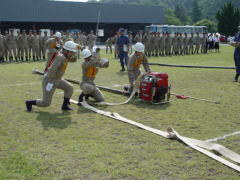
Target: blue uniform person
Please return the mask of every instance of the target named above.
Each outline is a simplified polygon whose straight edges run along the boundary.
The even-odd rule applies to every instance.
[[[234,38],[234,41],[229,44],[235,47],[234,56],[234,60],[236,68],[236,75],[234,79],[235,82],[237,82],[240,74],[240,26],[238,26],[238,28],[239,32],[237,33],[236,34]]]
[[[128,61],[128,57],[129,47],[130,41],[128,37],[124,35],[124,30],[125,29],[121,28],[119,30],[119,35],[120,35],[117,40],[117,50],[118,58],[120,59],[120,63],[122,68],[121,71],[125,71],[125,64],[127,67]]]

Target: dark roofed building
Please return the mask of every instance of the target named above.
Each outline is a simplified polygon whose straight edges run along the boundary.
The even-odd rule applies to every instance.
[[[98,3],[65,2],[60,1],[38,0],[26,0],[22,1],[18,0],[8,0],[1,3],[0,10],[0,28],[3,29],[13,28],[26,29],[56,29],[60,30],[73,29],[77,28],[87,32],[92,29],[96,29],[96,25],[98,21],[98,16],[100,13],[99,20],[99,28],[104,30],[106,35],[120,27],[122,27],[135,31],[142,29],[147,25],[152,24],[164,24],[164,19],[162,7],[156,6],[126,5]]]

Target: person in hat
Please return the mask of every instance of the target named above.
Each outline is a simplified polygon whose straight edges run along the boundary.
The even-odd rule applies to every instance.
[[[44,31],[44,35],[42,36],[41,37],[41,33],[39,38],[40,44],[39,48],[40,46],[40,56],[42,56],[42,59],[45,60],[46,60],[46,49],[45,44],[46,42],[49,38],[47,34],[47,31]]]
[[[54,37],[49,39],[45,42],[45,47],[47,51],[47,59],[49,60],[53,55],[61,50],[63,45],[63,41],[61,39],[61,34],[60,32],[56,32],[54,35]]]
[[[6,50],[5,43],[5,39],[4,35],[1,34],[1,29],[0,31],[0,63],[4,62],[4,59]]]
[[[28,48],[29,48],[28,45],[28,37],[26,33],[26,30],[22,30],[22,32],[18,38],[19,45],[19,49],[20,53],[18,54],[21,54],[21,60],[24,61],[24,60],[28,61],[28,53],[29,55]]]
[[[231,42],[230,43],[231,46],[235,47],[234,55],[234,59],[236,70],[236,74],[234,78],[234,82],[237,82],[239,78],[240,72],[240,24],[238,27],[238,31],[235,35],[233,41]]]
[[[126,31],[122,28],[120,28],[119,31],[119,37],[118,37],[116,45],[117,45],[117,53],[118,57],[120,60],[121,68],[123,68],[119,71],[125,71],[125,65],[127,66],[128,61],[128,57],[129,47],[130,41],[128,37],[124,35],[124,31]]]
[[[13,61],[13,57],[14,55],[15,61],[18,61],[17,52],[17,44],[16,40],[17,40],[16,36],[14,34],[14,30],[12,29],[11,28],[10,33],[8,36],[6,36],[5,44],[6,43],[8,51],[9,51],[9,60],[10,62]]]
[[[141,73],[140,66],[140,64],[143,64],[144,69],[147,73],[151,72],[149,65],[148,59],[144,52],[145,51],[145,47],[142,43],[138,42],[133,47],[134,51],[135,50],[134,54],[131,55],[129,59],[128,68],[128,75],[130,86],[130,90],[129,88],[130,92],[133,88],[134,83],[138,77]]]
[[[82,102],[84,97],[87,99],[90,97],[91,97],[97,101],[95,102],[102,102],[104,101],[104,97],[100,90],[97,88],[95,83],[94,82],[96,76],[99,68],[105,68],[109,66],[109,61],[100,57],[100,49],[98,48],[93,48],[93,53],[88,49],[84,49],[82,52],[83,57],[84,61],[82,64],[82,82],[80,83],[80,87],[82,91],[82,92],[79,97],[79,102]]]
[[[62,78],[69,62],[76,62],[77,58],[78,44],[77,44],[72,41],[68,41],[64,44],[62,52],[55,53],[51,58],[44,72],[44,77],[42,83],[43,96],[42,99],[34,100],[29,100],[25,102],[27,110],[28,112],[32,111],[32,106],[35,105],[41,107],[45,107],[50,106],[52,99],[54,93],[57,88],[63,90],[64,92],[64,98],[62,106],[62,110],[71,110],[73,109],[69,106],[70,102],[70,99],[73,93],[73,86],[67,81]]]
[[[131,31],[128,31],[128,36],[127,36],[129,39],[129,54],[132,54],[132,48],[133,40],[133,36]]]
[[[94,33],[94,32],[95,31],[91,30],[89,35],[87,37],[87,43],[88,47],[90,50],[91,52],[93,48],[96,44],[97,38],[97,37]]]

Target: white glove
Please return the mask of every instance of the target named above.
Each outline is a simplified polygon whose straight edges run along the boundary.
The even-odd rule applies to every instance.
[[[46,87],[46,91],[50,92],[51,91],[53,87],[53,83],[48,83]]]
[[[37,74],[37,70],[36,69],[32,69],[32,74]]]

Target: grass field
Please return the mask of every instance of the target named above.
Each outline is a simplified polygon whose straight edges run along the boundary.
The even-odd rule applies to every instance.
[[[165,139],[154,134],[94,113],[81,107],[73,106],[74,110],[69,113],[62,113],[61,108],[63,94],[61,90],[56,90],[51,107],[45,108],[34,107],[32,113],[26,112],[24,100],[41,98],[41,76],[30,74],[33,68],[43,69],[45,62],[34,62],[36,63],[6,64],[0,64],[1,77],[0,82],[0,180],[50,180],[107,179],[127,179],[131,180],[138,179],[209,179],[230,180],[239,179],[240,174],[233,170],[177,141]],[[231,82],[235,74],[234,70],[206,69],[194,69],[152,66],[152,71],[161,72],[167,72],[172,85],[172,92],[192,96],[220,101],[220,104],[214,104],[193,100],[180,100],[172,97],[169,105],[153,105],[146,103],[142,103],[135,99],[128,104],[120,106],[106,107],[97,106],[101,109],[118,113],[127,118],[146,125],[162,130],[171,127],[175,129],[183,136],[204,140],[220,136],[240,130],[239,92],[240,84]],[[233,48],[224,46],[219,54],[215,53],[202,55],[151,58],[150,62],[156,62],[173,64],[233,66]],[[111,55],[105,55],[103,51],[101,56],[110,58],[110,67],[106,69],[101,69],[96,79],[98,85],[117,88],[118,85],[124,85],[128,83],[127,73],[119,73],[119,62],[113,59]],[[236,135],[217,142],[240,154],[240,136]],[[64,77],[81,80],[81,60],[74,64],[70,64]],[[126,97],[109,93],[103,92],[107,102],[123,102]],[[77,99],[81,89],[75,85],[73,99]]]

